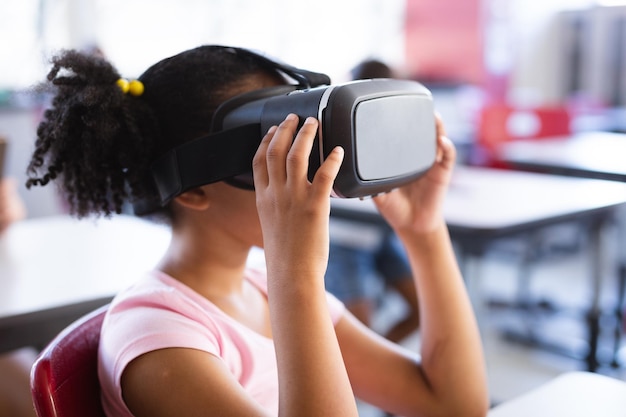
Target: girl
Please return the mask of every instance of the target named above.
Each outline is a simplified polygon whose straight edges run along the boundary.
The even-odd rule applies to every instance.
[[[411,184],[376,198],[377,208],[406,246],[418,290],[422,338],[421,354],[404,350],[376,335],[351,316],[336,299],[325,292],[323,279],[328,257],[330,194],[344,153],[336,148],[309,182],[307,178],[308,158],[319,121],[309,117],[298,131],[298,116],[292,115],[266,132],[253,160],[254,192],[231,180],[207,184],[179,194],[156,214],[171,223],[172,241],[157,268],[113,300],[103,327],[99,356],[99,370],[104,408],[109,416],[357,416],[355,396],[392,413],[408,416],[485,416],[488,404],[482,349],[475,319],[455,260],[441,208],[455,160],[455,149],[438,123],[438,160],[425,176]],[[237,94],[286,83],[279,73],[252,54],[222,46],[202,46],[160,61],[143,73],[129,94],[117,71],[105,59],[69,51],[55,58],[48,77],[57,93],[39,128],[28,185],[42,185],[57,178],[76,216],[121,212],[126,201],[137,203],[157,196],[145,180],[152,162],[173,147],[208,133],[216,106]],[[264,247],[267,268],[262,272],[245,266],[252,246]]]

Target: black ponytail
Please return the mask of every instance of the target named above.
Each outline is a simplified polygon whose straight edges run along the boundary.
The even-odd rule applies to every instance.
[[[218,46],[201,46],[163,60],[149,68],[139,79],[143,83],[144,91],[140,96],[124,93],[117,83],[122,75],[103,57],[65,50],[53,59],[46,85],[53,90],[54,98],[38,128],[35,148],[28,169],[29,176],[27,187],[45,185],[54,179],[66,197],[72,213],[82,217],[91,214],[108,216],[122,211],[126,202],[134,203],[155,198],[155,190],[149,179],[150,164],[159,156],[177,145],[208,133],[213,113],[219,104],[244,87],[250,76],[261,73],[270,73],[269,69],[249,55],[238,54],[230,48]]]

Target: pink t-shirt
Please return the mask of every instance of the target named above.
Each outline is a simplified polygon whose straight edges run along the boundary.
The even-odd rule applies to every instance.
[[[101,385],[103,405],[107,416],[132,417],[122,398],[121,387],[121,375],[126,366],[134,359],[143,354],[154,350],[173,347],[193,348],[207,352],[221,358],[246,391],[262,406],[276,416],[278,412],[278,381],[273,341],[241,324],[226,314],[211,302],[180,282],[160,271],[153,271],[134,286],[116,296],[110,307],[103,325],[99,350],[98,372]],[[263,293],[267,293],[266,272],[254,269],[246,269],[246,278]],[[344,304],[328,293],[329,312],[335,325],[344,311]]]

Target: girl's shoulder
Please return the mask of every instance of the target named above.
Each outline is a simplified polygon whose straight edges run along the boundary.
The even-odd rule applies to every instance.
[[[148,272],[145,276],[128,288],[120,292],[113,300],[112,307],[122,303],[127,306],[130,304],[136,306],[144,304],[144,303],[155,307],[162,304],[167,308],[175,304],[189,304],[197,306],[203,309],[207,309],[211,310],[216,307],[207,299],[185,284],[173,277],[159,270],[153,270]],[[254,286],[265,295],[267,294],[267,274],[263,267],[252,266],[245,269],[245,278]]]

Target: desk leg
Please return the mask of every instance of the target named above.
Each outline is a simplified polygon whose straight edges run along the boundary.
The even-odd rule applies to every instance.
[[[624,308],[624,299],[626,295],[626,266],[620,258],[620,262],[618,274],[618,289],[616,305],[614,314],[615,314],[614,345],[613,349],[611,366],[615,368],[621,367],[618,359],[618,354],[621,346],[621,342],[623,334],[624,318],[623,310]]]
[[[620,351],[626,323],[624,321],[624,313],[626,297],[626,206],[622,206],[615,211],[614,222],[614,227],[617,232],[617,249],[616,254],[618,266],[617,271],[617,297],[615,305],[614,318],[614,333],[613,348],[611,362],[611,366],[615,368],[622,366],[618,357]]]
[[[591,304],[587,316],[589,347],[585,360],[587,365],[587,370],[594,373],[600,365],[597,357],[600,332],[600,325],[601,307],[600,299],[603,279],[602,262],[601,258],[603,253],[601,234],[602,236],[603,223],[602,219],[596,219],[591,226],[591,239],[589,251],[590,259],[590,264],[592,283],[592,295]]]

